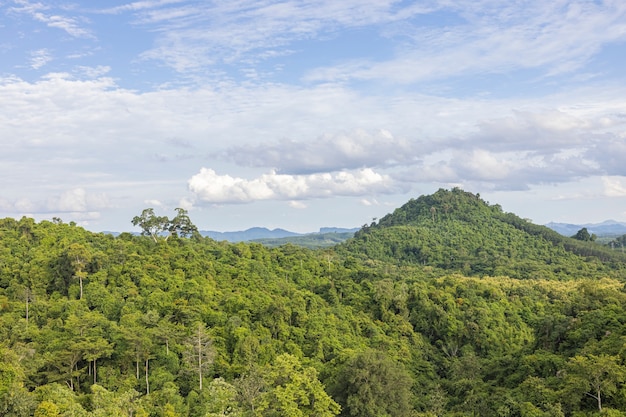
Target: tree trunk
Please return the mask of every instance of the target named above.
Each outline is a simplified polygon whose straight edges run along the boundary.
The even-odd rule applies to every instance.
[[[149,373],[149,359],[146,359],[145,364],[145,372],[146,390],[146,391],[147,396],[150,392],[149,387],[149,377],[148,379]]]
[[[198,360],[199,380],[199,386],[201,392],[203,387],[202,368],[202,353],[201,336],[200,327],[198,330]]]

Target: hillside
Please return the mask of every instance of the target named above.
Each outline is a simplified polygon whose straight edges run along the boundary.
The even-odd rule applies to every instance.
[[[372,259],[402,265],[418,265],[432,267],[449,272],[453,271],[470,276],[509,276],[517,278],[556,278],[565,279],[584,276],[613,276],[621,279],[626,277],[624,267],[626,259],[622,253],[592,242],[583,242],[565,237],[546,227],[535,225],[511,213],[504,213],[499,205],[490,205],[478,196],[458,189],[440,190],[432,195],[418,197],[356,233],[355,238],[346,243],[343,250],[366,259]]]
[[[334,248],[309,250],[288,244],[272,249],[259,244],[219,242],[199,235],[143,236],[94,234],[72,224],[0,219],[0,416],[23,416],[278,417],[388,416],[413,417],[454,416],[626,416],[626,352],[626,296],[622,260],[598,245],[568,240],[543,227],[532,225],[481,200],[478,196],[455,189],[419,197],[357,233],[353,239]]]

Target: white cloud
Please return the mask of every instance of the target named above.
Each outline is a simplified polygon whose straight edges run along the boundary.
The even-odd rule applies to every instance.
[[[418,154],[418,150],[415,144],[406,139],[395,138],[389,131],[381,130],[371,133],[361,129],[347,133],[333,134],[327,134],[311,141],[283,140],[279,142],[270,144],[262,143],[255,146],[247,146],[233,147],[227,151],[226,155],[239,165],[243,166],[275,168],[285,173],[309,173],[314,172],[337,171],[343,169],[353,169],[365,166],[371,167],[390,166],[412,163]]]
[[[110,204],[105,193],[88,193],[84,188],[75,188],[64,192],[59,196],[48,199],[46,206],[47,210],[53,212],[69,213],[90,212],[96,211],[110,207]]]
[[[45,49],[39,49],[31,52],[31,68],[36,70],[41,68],[50,62],[53,58],[49,50]]]
[[[127,11],[134,11],[150,9],[161,7],[162,6],[184,2],[187,0],[150,0],[148,1],[138,1],[125,4],[106,9],[100,10],[100,13],[111,14],[116,14]]]
[[[360,201],[361,205],[366,206],[378,206],[380,203],[375,199],[361,199]]]
[[[290,44],[302,40],[333,37],[339,28],[355,28],[394,22],[432,11],[432,7],[405,6],[394,1],[362,0],[346,0],[339,2],[332,0],[315,0],[272,2],[260,2],[252,0],[244,0],[235,2],[220,2],[198,6],[194,4],[183,4],[179,6],[157,8],[155,2],[146,2],[148,7],[138,7],[137,20],[139,24],[155,27],[160,35],[156,47],[144,52],[142,58],[163,61],[179,72],[205,71],[208,64],[241,62],[248,64],[274,56],[280,56],[291,53]]]
[[[71,36],[77,38],[93,38],[93,33],[82,25],[85,23],[80,17],[72,17],[56,14],[48,13],[52,6],[44,4],[39,2],[35,3],[31,3],[27,0],[14,0],[13,2],[19,7],[10,7],[8,11],[15,13],[24,13],[31,16],[34,20],[45,24],[49,27],[60,29],[64,31]]]
[[[10,212],[17,213],[31,213],[37,210],[36,206],[30,199],[26,198],[21,198],[14,202],[13,209],[8,211]]]
[[[440,11],[455,14],[461,18],[458,24],[430,29],[407,22],[406,41],[394,59],[380,61],[367,58],[340,63],[334,66],[312,69],[305,78],[310,81],[329,81],[359,79],[383,79],[396,83],[409,83],[486,73],[497,74],[532,68],[544,69],[544,75],[552,76],[573,71],[580,68],[607,43],[626,41],[626,4],[622,2],[592,2],[584,1],[546,2],[541,0],[520,3],[500,2],[496,5],[478,1],[467,2],[441,3]]]
[[[144,203],[152,207],[159,207],[163,206],[163,203],[161,201],[153,199],[149,199],[151,200],[145,200]]]
[[[289,204],[289,206],[295,209],[304,209],[308,207],[304,202],[300,201],[290,201]]]
[[[0,211],[9,215],[16,216],[28,215],[42,218],[63,217],[68,220],[85,221],[98,219],[101,215],[100,211],[111,207],[106,193],[89,193],[82,188],[74,188],[63,192],[59,194],[51,196],[46,199],[38,199],[26,197],[21,197],[12,201],[6,198],[0,199]]]
[[[613,176],[602,176],[602,181],[604,188],[604,192],[606,196],[611,197],[626,197],[626,176],[619,177]]]
[[[264,200],[301,200],[317,198],[327,198],[341,196],[355,196],[380,193],[390,193],[398,190],[389,177],[375,172],[369,168],[351,172],[343,171],[339,172],[307,175],[282,175],[274,173],[265,174],[257,178],[250,180],[217,174],[213,169],[202,168],[200,172],[192,177],[188,183],[190,191],[202,202],[215,204],[226,203],[247,203]]]

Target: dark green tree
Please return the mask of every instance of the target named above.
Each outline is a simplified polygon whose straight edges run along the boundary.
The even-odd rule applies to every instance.
[[[577,240],[584,241],[595,241],[597,237],[596,236],[595,234],[590,234],[587,229],[587,228],[584,227],[581,229],[573,236],[572,237]]]
[[[412,396],[411,391],[412,379],[402,365],[388,357],[385,353],[371,349],[359,353],[348,361],[341,367],[336,383],[332,388],[333,397],[342,405],[342,416],[379,417],[408,416],[412,409]]]
[[[196,226],[192,223],[188,215],[188,211],[181,208],[176,208],[177,215],[169,222],[169,226],[168,230],[171,234],[175,234],[181,237],[190,237],[198,234],[198,230]]]

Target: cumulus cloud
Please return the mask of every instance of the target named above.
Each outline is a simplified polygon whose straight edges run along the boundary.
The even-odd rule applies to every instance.
[[[233,147],[226,152],[227,156],[239,165],[253,167],[268,167],[277,169],[282,173],[306,173],[332,171],[344,169],[354,169],[366,166],[371,167],[393,166],[412,162],[416,157],[418,151],[415,144],[406,139],[396,138],[388,130],[382,130],[372,133],[362,130],[357,130],[352,132],[332,135],[328,134],[311,141],[283,140],[275,143]]]
[[[78,220],[85,221],[98,219],[101,215],[101,210],[107,209],[111,207],[108,197],[105,193],[98,193],[88,192],[82,188],[73,188],[65,191],[59,194],[51,196],[45,199],[39,199],[28,197],[21,197],[13,201],[9,199],[5,198],[0,199],[0,211],[13,216],[22,215],[35,216],[45,218],[51,218],[57,216],[62,217],[66,217],[70,220]]]
[[[48,199],[46,206],[48,211],[66,213],[88,212],[100,210],[111,206],[105,193],[88,193],[84,188],[75,188],[64,192],[59,196]]]
[[[200,172],[192,177],[188,182],[189,189],[201,202],[218,204],[225,203],[247,203],[263,200],[303,200],[315,198],[327,198],[341,196],[356,196],[369,194],[397,192],[397,188],[388,176],[377,173],[371,169],[304,175],[289,175],[270,173],[251,180],[218,174],[212,169],[202,168]]]

